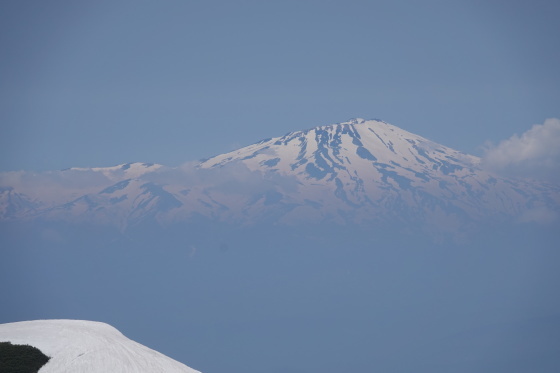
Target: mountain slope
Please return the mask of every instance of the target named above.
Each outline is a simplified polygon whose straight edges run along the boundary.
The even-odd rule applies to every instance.
[[[357,119],[347,122],[290,133],[282,137],[269,139],[238,150],[211,158],[201,163],[200,168],[220,168],[236,162],[244,163],[250,170],[296,177],[299,190],[283,200],[296,205],[297,214],[320,211],[323,216],[351,216],[353,221],[387,220],[392,218],[409,221],[424,221],[428,219],[441,224],[450,223],[450,219],[459,221],[522,216],[525,212],[540,206],[558,206],[558,188],[542,186],[528,181],[504,179],[484,171],[480,166],[480,159],[438,144],[381,121]]]
[[[51,358],[47,364],[40,369],[40,373],[62,373],[66,372],[71,373],[141,372],[150,373],[160,372],[173,373],[195,373],[198,372],[158,352],[144,346],[127,338],[110,325],[98,322],[74,320],[40,320],[11,323],[0,325],[0,342],[11,342],[15,344],[26,344],[36,347]]]
[[[452,231],[468,229],[473,225],[491,221],[503,222],[552,221],[560,217],[560,187],[529,180],[503,178],[483,170],[479,158],[449,148],[379,120],[356,119],[346,122],[293,132],[281,137],[266,139],[255,144],[190,165],[174,168],[157,165],[135,163],[108,168],[72,169],[49,175],[51,181],[56,176],[53,188],[40,188],[37,181],[25,185],[0,181],[4,191],[1,218],[6,219],[35,219],[115,225],[123,229],[147,222],[163,225],[206,219],[243,225],[264,223],[283,224],[319,223],[356,224],[368,227],[386,224],[398,224],[426,231]],[[43,190],[57,191],[42,197]]]

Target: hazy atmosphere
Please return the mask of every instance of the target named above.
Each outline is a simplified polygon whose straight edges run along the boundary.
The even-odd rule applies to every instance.
[[[204,373],[357,372],[551,373],[560,371],[560,270],[560,95],[559,2],[549,1],[187,1],[21,1],[0,3],[0,227],[0,324],[42,319],[72,319],[107,322],[128,337]]]
[[[519,1],[263,1],[22,1],[3,2],[0,6],[0,44],[4,57],[0,62],[0,119],[2,124],[0,170],[55,170],[70,167],[105,167],[130,162],[148,162],[176,166],[184,162],[223,153],[265,138],[357,117],[380,119],[467,153],[479,153],[486,140],[495,143],[530,129],[533,124],[543,124],[547,118],[560,117],[560,52],[555,44],[560,28],[556,17],[560,7],[556,1],[523,2]]]

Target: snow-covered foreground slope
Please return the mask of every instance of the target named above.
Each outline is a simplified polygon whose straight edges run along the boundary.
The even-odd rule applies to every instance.
[[[162,354],[127,338],[112,326],[99,322],[75,320],[37,320],[4,324],[0,324],[0,341],[15,344],[27,344],[35,347],[51,358],[47,364],[40,369],[40,373],[105,373],[109,372],[136,373],[153,373],[158,372],[175,373],[196,373],[197,371]]]

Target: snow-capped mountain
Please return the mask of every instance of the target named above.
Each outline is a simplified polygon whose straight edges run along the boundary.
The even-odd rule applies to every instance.
[[[0,324],[0,342],[11,342],[12,344],[29,345],[37,348],[51,359],[40,369],[41,373],[55,372],[60,373],[97,373],[116,372],[153,373],[157,372],[166,373],[196,373],[197,371],[160,353],[127,338],[116,329],[108,324],[90,321],[72,320],[39,320]]]
[[[232,152],[216,156],[198,163],[176,168],[136,163],[107,168],[73,169],[42,175],[5,175],[0,179],[2,219],[44,219],[117,225],[122,229],[149,219],[162,224],[188,221],[202,217],[219,221],[240,224],[271,222],[277,224],[298,224],[302,222],[356,224],[367,226],[395,222],[440,230],[455,230],[480,221],[525,221],[558,218],[560,208],[560,187],[527,180],[503,178],[483,170],[479,158],[449,148],[379,120],[356,119],[346,122],[293,132],[281,137],[267,139]],[[48,180],[39,185],[42,177]]]

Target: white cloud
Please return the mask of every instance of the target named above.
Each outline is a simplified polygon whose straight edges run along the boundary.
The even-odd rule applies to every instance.
[[[257,170],[250,170],[246,165],[239,161],[234,161],[223,166],[207,169],[197,168],[197,163],[192,162],[186,163],[179,167],[175,168],[165,168],[163,167],[152,173],[142,175],[142,180],[148,180],[163,184],[179,184],[186,188],[194,188],[196,187],[214,191],[233,193],[243,195],[249,195],[263,193],[280,190],[293,192],[297,189],[298,183],[295,177],[282,175],[274,172],[264,172]]]
[[[490,145],[486,150],[483,160],[483,165],[490,170],[507,176],[520,177],[526,177],[556,182],[560,182],[560,119],[554,118],[545,120],[544,124],[537,124],[520,136],[516,134],[506,140],[501,141],[498,145]]]

